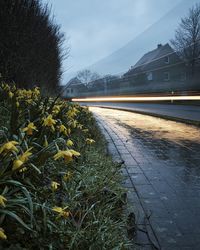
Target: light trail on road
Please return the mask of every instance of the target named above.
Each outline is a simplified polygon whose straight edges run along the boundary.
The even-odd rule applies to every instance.
[[[122,101],[120,102],[139,101],[143,101],[141,102],[149,101],[147,102],[151,101],[155,102],[156,101],[200,101],[200,95],[191,96],[184,95],[186,96],[150,96],[138,97],[134,96],[124,97],[97,97],[79,98],[73,98],[72,101],[77,102],[99,102],[99,101],[103,102]]]

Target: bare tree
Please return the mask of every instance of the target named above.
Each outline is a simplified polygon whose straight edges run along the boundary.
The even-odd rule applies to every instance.
[[[192,7],[189,11],[188,16],[182,18],[180,23],[179,26],[175,32],[175,37],[171,41],[171,43],[174,48],[181,57],[182,59],[186,61],[186,63],[190,65],[192,75],[196,74],[195,73],[195,69],[196,63],[198,60],[200,56],[200,4],[196,4],[196,5]]]
[[[91,84],[90,83],[100,78],[100,74],[99,76],[96,72],[93,72],[87,69],[81,71],[79,71],[77,75],[77,77],[83,84],[87,86]]]

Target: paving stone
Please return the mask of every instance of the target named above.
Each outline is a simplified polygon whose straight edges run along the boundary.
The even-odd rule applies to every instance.
[[[166,194],[168,195],[175,194],[175,192],[173,188],[171,188],[169,184],[164,180],[159,180],[161,179],[157,180],[153,179],[153,180],[151,179],[149,180],[151,184],[158,193]]]
[[[130,177],[134,184],[135,185],[145,185],[150,184],[149,181],[144,174],[136,173],[132,174],[130,174]]]
[[[148,178],[150,180],[156,180],[161,181],[166,179],[162,176],[160,174],[158,170],[154,170],[153,168],[150,170],[144,170],[140,165],[141,170],[142,168],[143,173],[145,173],[145,174]]]
[[[124,157],[128,157],[128,155],[130,155],[129,151],[124,147],[119,147],[121,148],[117,147],[118,150],[121,155],[124,155]]]
[[[144,185],[135,185],[136,187],[136,189],[140,198],[158,198],[158,194],[155,190],[151,184],[146,184]]]
[[[144,224],[138,225],[138,231],[140,231],[144,233],[144,234],[139,233],[140,237],[140,241],[142,242],[142,236],[144,239],[144,243],[143,248],[140,249],[146,249],[145,247],[147,247],[147,249],[154,249],[152,250],[159,249],[160,249],[160,247],[158,243],[154,233],[151,227],[147,222],[146,224]],[[149,240],[149,244],[147,244],[147,239]],[[149,248],[150,247],[152,248]]]
[[[133,186],[133,185],[130,178],[128,177],[126,177],[125,180],[122,181],[122,186],[126,188],[132,188]]]
[[[130,165],[126,166],[126,168],[129,174],[138,174],[136,173],[140,174],[138,173],[142,174],[143,172],[140,167],[136,166],[128,166]]]
[[[136,237],[134,239],[136,244],[145,245],[147,245],[148,247],[149,243],[149,239],[147,233],[143,231],[139,231],[138,229]]]
[[[129,174],[126,168],[124,167],[123,166],[120,170],[121,174],[126,177],[130,175]]]
[[[133,158],[129,156],[124,155],[126,154],[122,154],[121,156],[124,161],[125,164],[128,165],[135,165],[133,164],[137,165],[137,163],[134,158]]]

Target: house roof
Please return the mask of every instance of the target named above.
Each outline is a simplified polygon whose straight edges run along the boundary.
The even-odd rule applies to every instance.
[[[67,84],[68,86],[66,87],[70,88],[68,87],[73,87],[78,85],[82,85],[83,83],[76,77],[72,78]]]
[[[145,69],[146,66],[151,62],[160,58],[164,57],[166,54],[166,56],[171,53],[174,52],[170,45],[168,43],[164,45],[159,44],[157,48],[147,53],[134,65],[132,69],[134,69],[140,67],[140,69]]]

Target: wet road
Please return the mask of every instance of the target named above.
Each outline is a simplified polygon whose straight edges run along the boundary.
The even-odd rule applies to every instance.
[[[105,130],[107,134],[107,139],[113,142],[122,159],[125,160],[125,166],[124,173],[127,177],[126,185],[129,190],[129,199],[133,201],[133,205],[144,210],[144,217],[147,217],[151,227],[158,241],[159,249],[167,249],[171,250],[176,249],[200,249],[200,129],[194,126],[144,115],[123,111],[91,107],[90,109],[94,114],[101,125],[101,128]],[[140,224],[142,219],[141,215],[137,215],[137,224]],[[147,246],[141,249],[149,249]]]
[[[194,122],[200,122],[200,106],[198,105],[190,105],[166,104],[156,103],[158,104],[152,103],[142,103],[114,102],[95,102],[93,103],[83,103],[81,104],[86,105],[104,107],[112,108],[130,111],[133,111],[141,113],[152,114],[160,116],[166,116],[172,118],[177,118],[181,120],[184,120]]]

